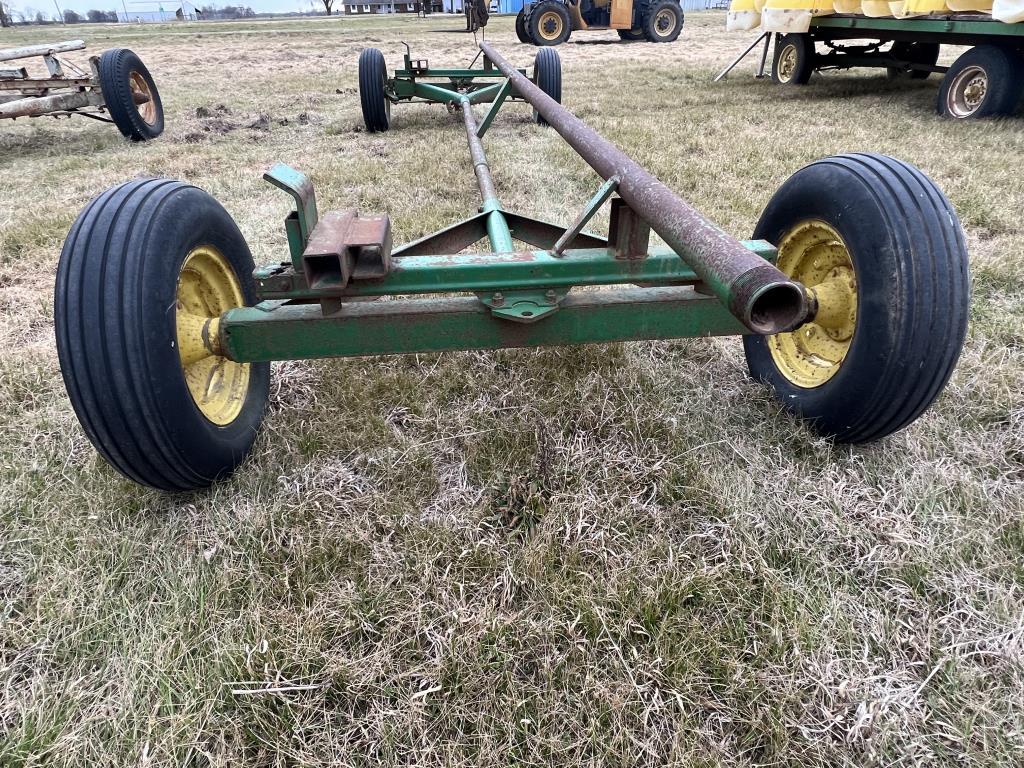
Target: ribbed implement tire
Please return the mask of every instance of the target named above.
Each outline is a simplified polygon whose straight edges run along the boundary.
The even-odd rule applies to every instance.
[[[562,92],[562,75],[560,59],[558,52],[552,48],[541,48],[537,53],[534,65],[534,83],[546,94],[560,104]],[[533,116],[537,124],[545,126],[548,122],[534,109]]]
[[[375,48],[366,48],[361,51],[358,62],[358,74],[360,98],[364,123],[368,132],[383,132],[388,130],[390,125],[390,104],[385,94],[385,84],[387,77],[386,65],[382,52]]]
[[[754,238],[776,243],[799,222],[818,219],[827,223],[841,236],[852,258],[857,284],[858,311],[851,345],[837,373],[825,383],[809,389],[795,385],[777,369],[765,336],[744,336],[744,345],[751,376],[771,385],[785,408],[809,420],[814,429],[841,442],[860,443],[878,440],[910,424],[934,401],[948,381],[958,359],[967,328],[970,290],[966,246],[960,223],[948,200],[929,178],[913,166],[887,156],[872,154],[849,154],[817,161],[796,172],[771,199],[755,230]]]
[[[101,90],[106,107],[114,123],[124,136],[134,141],[144,141],[158,137],[164,131],[164,117],[161,100],[153,78],[139,57],[132,50],[120,48],[105,51],[100,55],[98,67]],[[155,107],[155,115],[152,123],[147,123],[140,114],[132,95],[131,80],[133,73],[140,77],[145,83]]]
[[[207,192],[169,179],[144,179],[113,187],[91,202],[77,218],[64,245],[57,270],[54,313],[58,358],[70,401],[87,435],[100,454],[122,474],[141,484],[168,491],[182,491],[204,487],[230,473],[248,455],[261,422],[268,391],[269,365],[251,364],[248,387],[238,416],[222,427],[206,419],[193,400],[185,380],[176,341],[176,300],[179,275],[185,258],[195,248],[206,244],[222,253],[238,279],[247,305],[255,301],[251,254],[231,216]]]

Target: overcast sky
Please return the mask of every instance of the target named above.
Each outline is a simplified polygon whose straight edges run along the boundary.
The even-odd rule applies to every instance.
[[[62,10],[69,9],[82,13],[91,9],[108,11],[113,10],[124,11],[124,4],[130,11],[157,11],[161,4],[165,12],[172,13],[181,5],[177,0],[153,0],[153,2],[138,2],[134,0],[55,0]],[[250,6],[255,12],[288,12],[301,10],[305,11],[311,9],[311,0],[190,0],[199,6],[215,4],[219,6],[234,5]],[[33,17],[38,10],[49,16],[56,16],[57,12],[54,0],[3,0],[5,6],[27,14],[30,10]],[[316,4],[318,8],[322,8],[322,4],[317,0]],[[340,0],[336,0],[336,6],[340,5]]]

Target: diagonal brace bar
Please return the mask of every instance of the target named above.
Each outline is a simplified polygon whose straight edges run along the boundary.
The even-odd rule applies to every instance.
[[[611,176],[599,189],[573,223],[559,239],[555,244],[552,250],[555,256],[559,256],[576,237],[604,204],[618,186],[619,182],[618,176]]]
[[[495,97],[487,114],[481,122],[477,131],[477,137],[482,138],[499,111],[504,102],[511,92],[512,88],[510,80],[506,79],[502,84]]]

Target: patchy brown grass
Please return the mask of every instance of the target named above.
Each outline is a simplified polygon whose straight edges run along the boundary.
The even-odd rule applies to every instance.
[[[271,162],[284,161],[312,174],[323,209],[352,206],[390,213],[400,242],[447,224],[478,204],[460,127],[441,107],[396,107],[394,133],[374,137],[361,131],[355,71],[358,50],[371,43],[397,64],[403,39],[437,64],[467,62],[474,51],[457,18],[82,28],[92,47],[133,46],[154,72],[166,104],[169,130],[158,142],[130,146],[114,129],[82,120],[0,124],[0,765],[722,765],[1013,765],[1024,751],[1024,282],[1021,278],[1024,137],[1020,121],[950,124],[932,114],[935,82],[891,85],[872,73],[830,75],[803,89],[777,89],[741,70],[719,85],[709,81],[747,39],[724,34],[722,14],[689,14],[683,39],[669,46],[607,44],[615,35],[580,35],[563,48],[565,103],[730,231],[747,236],[772,191],[799,166],[822,155],[851,150],[883,151],[915,162],[940,183],[963,218],[971,249],[975,296],[966,353],[944,397],[911,428],[877,445],[852,449],[816,439],[747,378],[738,339],[278,365],[265,430],[238,476],[203,495],[167,496],[137,488],[102,464],[78,427],[62,387],[52,336],[52,281],[61,242],[78,209],[105,187],[141,174],[181,177],[214,193],[235,216],[260,262],[283,254],[286,198],[258,178]],[[505,110],[486,139],[501,196],[510,207],[566,222],[596,187],[596,179],[556,136],[531,124],[524,107]],[[530,64],[534,49],[515,44],[510,19],[498,19],[487,32],[517,62]],[[39,34],[20,30],[0,37],[0,44],[39,41]]]

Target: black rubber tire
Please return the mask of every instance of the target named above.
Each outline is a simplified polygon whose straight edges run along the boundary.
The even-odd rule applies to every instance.
[[[70,401],[89,439],[103,457],[122,474],[139,483],[167,491],[183,491],[204,487],[231,473],[248,454],[261,423],[268,394],[269,364],[251,364],[248,389],[238,417],[223,427],[207,420],[194,402],[185,381],[176,341],[176,293],[181,266],[192,249],[203,244],[217,248],[231,264],[249,304],[256,298],[251,254],[237,225],[219,203],[202,190],[167,178],[130,181],[105,191],[82,211],[73,225],[61,253],[56,280],[54,313],[58,358]]]
[[[621,40],[626,41],[640,41],[645,39],[645,34],[643,29],[634,29],[630,30],[620,29],[616,31]]]
[[[515,30],[516,36],[520,43],[529,44],[533,44],[528,32],[525,17],[525,11],[521,9],[518,13],[515,20]]]
[[[387,78],[387,70],[382,52],[375,48],[366,48],[361,51],[358,62],[358,72],[360,99],[364,124],[368,132],[383,132],[390,129],[390,102],[386,96],[385,85]]]
[[[568,40],[572,30],[569,12],[563,3],[558,0],[544,0],[532,8],[528,22],[528,31],[530,39],[533,44],[541,47],[558,45]],[[547,13],[556,13],[561,19],[561,31],[555,38],[546,38],[540,34],[540,25]]]
[[[642,22],[642,28],[645,38],[651,43],[667,43],[675,41],[681,32],[684,20],[683,13],[679,4],[676,0],[659,0],[650,6]],[[657,16],[664,11],[674,14],[674,24],[668,30],[658,30],[656,23]]]
[[[534,68],[534,83],[545,93],[560,104],[562,92],[562,75],[560,58],[556,50],[544,47],[540,49],[535,57]],[[540,125],[548,124],[537,111],[533,110],[534,121]]]
[[[100,56],[98,66],[100,89],[108,112],[115,125],[125,137],[133,141],[147,141],[160,135],[164,129],[164,115],[161,100],[153,78],[139,57],[129,49],[120,48],[104,51]],[[147,122],[140,113],[132,96],[131,79],[133,73],[141,77],[149,91],[155,108],[155,114],[152,122]]]
[[[972,119],[1010,115],[1016,111],[1024,94],[1024,55],[1015,50],[997,45],[979,45],[966,51],[950,67],[943,77],[937,99],[937,110],[940,115],[956,119]],[[975,109],[965,114],[957,114],[950,107],[950,92],[956,85],[958,78],[969,68],[977,68],[984,72],[987,79],[987,88],[981,101]]]
[[[765,336],[744,336],[744,347],[751,376],[770,385],[785,408],[807,419],[817,432],[848,444],[878,440],[912,423],[936,398],[951,375],[961,350],[967,327],[970,291],[966,246],[959,220],[943,193],[917,168],[890,157],[873,154],[851,154],[822,159],[799,170],[773,196],[754,231],[754,237],[778,244],[785,233],[800,222],[818,218],[833,227],[843,239],[852,258],[857,283],[858,311],[851,345],[838,371],[826,382],[810,389],[795,385],[777,369]]]
[[[791,33],[777,38],[774,48],[772,68],[772,79],[776,84],[791,85],[803,85],[808,82],[814,70],[816,57],[813,39],[809,33]],[[783,53],[790,45],[794,49],[796,57],[796,64],[793,72],[788,80],[783,79],[779,72],[779,63]]]
[[[914,43],[897,41],[893,43],[889,53],[895,57],[908,62],[920,64],[936,65],[940,52],[940,43],[918,42]],[[907,70],[895,67],[886,67],[888,80],[908,79],[915,80],[925,80],[933,73],[927,71],[919,70]]]

